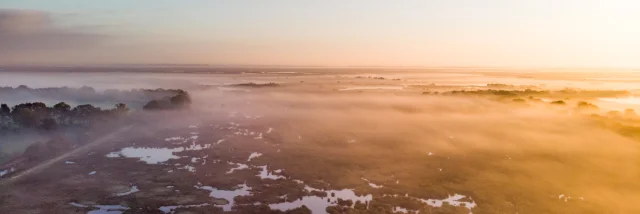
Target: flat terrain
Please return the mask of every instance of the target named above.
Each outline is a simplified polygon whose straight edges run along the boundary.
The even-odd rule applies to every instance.
[[[317,71],[292,72],[262,72],[225,74],[188,73],[184,74],[148,73],[138,74],[126,80],[115,74],[101,74],[105,78],[92,85],[89,74],[80,75],[93,87],[107,88],[117,81],[122,88],[141,86],[185,88],[192,96],[193,102],[189,110],[157,113],[152,120],[141,121],[114,134],[87,144],[34,170],[24,169],[8,170],[0,179],[0,213],[418,213],[640,213],[634,202],[640,201],[640,157],[638,153],[640,119],[631,115],[615,116],[609,111],[640,110],[634,102],[639,83],[612,79],[598,80],[602,75],[566,73],[508,73],[479,71],[399,72],[373,70],[323,74]],[[449,93],[453,91],[490,90],[512,91],[509,93]],[[525,89],[550,91],[549,93],[523,94]],[[579,102],[593,103],[599,108],[584,108]],[[579,91],[557,92],[568,87]],[[625,91],[624,95],[601,90]],[[562,99],[563,105],[551,104]]]

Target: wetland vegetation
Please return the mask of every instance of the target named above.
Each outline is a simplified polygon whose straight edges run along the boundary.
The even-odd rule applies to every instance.
[[[277,82],[278,87],[242,86],[251,90],[228,90],[195,83],[190,90],[152,99],[175,111],[150,111],[124,103],[111,109],[94,108],[93,114],[80,114],[69,105],[24,104],[15,109],[27,109],[39,119],[23,120],[8,105],[10,121],[39,121],[36,125],[17,123],[20,131],[33,130],[58,133],[37,138],[2,137],[25,145],[7,158],[2,168],[0,212],[11,211],[40,212],[45,208],[54,212],[189,213],[478,213],[633,213],[639,210],[630,204],[639,199],[637,148],[640,138],[640,121],[633,106],[622,106],[618,109],[610,109],[599,98],[634,96],[631,90],[558,89],[523,89],[499,84],[474,88],[438,84],[409,87],[394,78],[353,78],[328,75],[308,77],[286,74],[264,77],[261,82]],[[56,129],[46,131],[44,119],[55,119]],[[61,134],[73,129],[73,134]]]

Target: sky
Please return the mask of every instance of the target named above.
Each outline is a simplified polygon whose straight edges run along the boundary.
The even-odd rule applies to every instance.
[[[28,64],[41,65],[53,64],[76,65],[109,64],[194,64],[227,65],[324,66],[342,66],[499,67],[609,67],[640,68],[640,1],[634,0],[377,0],[335,0],[313,1],[289,0],[189,0],[178,1],[160,0],[121,0],[99,1],[75,0],[0,0],[0,65]]]

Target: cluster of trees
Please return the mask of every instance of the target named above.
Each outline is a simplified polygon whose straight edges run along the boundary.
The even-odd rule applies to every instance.
[[[489,89],[485,90],[455,90],[448,92],[448,94],[457,95],[486,95],[507,96],[519,96],[540,95],[547,94],[550,92],[548,91],[541,91],[529,89],[523,90],[500,90]]]
[[[89,104],[79,105],[73,108],[68,104],[64,102],[60,102],[51,107],[42,102],[27,102],[10,107],[6,104],[0,104],[0,129],[31,128],[40,128],[48,130],[52,130],[61,125],[90,125],[98,121],[107,121],[117,119],[126,114],[130,109],[125,103],[117,103],[113,109],[102,109]],[[189,95],[186,91],[179,89],[138,89],[126,91],[112,90],[107,90],[103,92],[97,92],[92,88],[88,87],[84,87],[77,89],[64,87],[60,88],[53,88],[33,89],[26,86],[20,86],[15,88],[7,87],[0,87],[0,98],[14,92],[19,92],[37,94],[44,96],[57,97],[61,97],[69,96],[77,98],[96,96],[90,99],[103,101],[104,96],[111,96],[111,100],[122,96],[136,100],[145,99],[140,106],[145,110],[176,109],[186,108],[190,105],[191,99]],[[150,101],[143,105],[148,100]]]
[[[90,125],[98,121],[106,121],[115,119],[127,114],[129,110],[126,104],[120,103],[116,105],[114,109],[102,109],[89,104],[79,105],[73,108],[69,105],[63,102],[58,103],[51,107],[41,102],[35,102],[31,103],[24,103],[16,105],[10,108],[7,104],[0,104],[0,128],[4,129],[21,128],[41,128],[47,130],[51,130],[60,125]]]
[[[22,85],[14,88],[10,87],[0,87],[0,100],[7,100],[20,102],[24,102],[29,100],[50,101],[66,101],[70,103],[90,103],[94,104],[105,103],[119,103],[117,102],[127,103],[134,108],[142,107],[147,101],[157,99],[162,99],[163,97],[172,96],[182,93],[184,90],[176,89],[142,89],[122,90],[110,89],[102,91],[98,91],[91,87],[70,88],[66,87],[32,88]]]
[[[498,83],[488,83],[486,86],[486,87],[491,88],[502,88],[517,89],[515,88],[524,89],[536,89],[540,87],[533,85],[517,85]]]
[[[577,103],[577,108],[579,109],[583,109],[598,110],[599,108],[599,107],[591,103],[583,101],[581,101]]]
[[[505,88],[510,88],[515,86],[510,84],[494,83],[490,83],[486,85],[488,86],[487,87]]]
[[[277,83],[272,82],[266,83],[258,83],[251,82],[247,83],[241,83],[232,85],[230,86],[243,87],[252,87],[256,88],[265,87],[272,87],[281,86]]]
[[[189,95],[186,91],[180,90],[178,94],[170,97],[165,97],[161,99],[156,100],[152,100],[143,106],[143,110],[164,110],[177,109],[181,109],[189,107],[191,103],[191,99]]]
[[[628,118],[633,119],[638,118],[638,114],[636,113],[634,109],[625,109],[623,112],[615,110],[611,111],[610,110],[607,114],[608,117],[619,119],[623,119]]]
[[[384,80],[387,78],[381,77],[377,77],[373,76],[375,77],[369,76],[357,76],[354,78],[360,79],[364,78],[373,79]],[[393,78],[390,80],[399,81],[402,79],[398,78]]]
[[[612,97],[629,96],[631,92],[620,90],[584,90],[566,89],[553,91],[547,90],[537,90],[533,89],[517,90],[502,90],[489,89],[485,90],[456,90],[448,92],[446,94],[459,95],[484,95],[507,96],[529,96],[536,95],[540,96],[559,97],[579,97],[584,98],[607,97]]]

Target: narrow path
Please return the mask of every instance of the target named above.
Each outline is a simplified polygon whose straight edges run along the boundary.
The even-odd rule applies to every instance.
[[[131,129],[134,125],[129,125],[119,129],[107,135],[101,137],[97,139],[92,142],[79,147],[72,150],[71,151],[57,157],[48,160],[42,163],[31,168],[18,173],[18,174],[7,179],[0,180],[0,186],[8,185],[18,180],[22,177],[30,174],[35,173],[60,161],[65,160],[69,157],[79,152],[86,151],[99,144],[106,142],[123,133]]]

